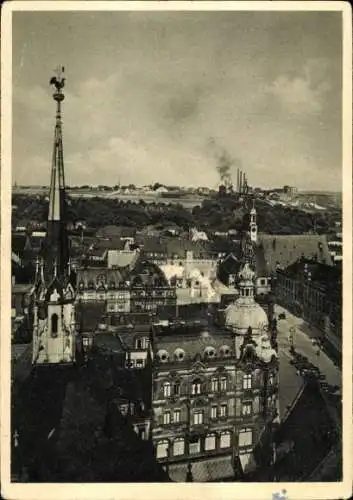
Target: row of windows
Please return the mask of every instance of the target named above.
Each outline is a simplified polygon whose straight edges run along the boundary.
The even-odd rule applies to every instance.
[[[209,386],[211,392],[226,392],[229,388],[229,382],[226,377],[223,376],[219,377],[213,377],[210,382],[210,388]],[[180,382],[176,381],[173,385],[169,382],[165,382],[162,387],[163,387],[163,393],[164,397],[169,397],[172,395],[180,395]],[[196,395],[201,394],[205,388],[203,382],[199,379],[195,379],[191,384],[191,394]],[[252,389],[252,374],[245,374],[243,377],[243,389]],[[271,376],[271,383],[273,383],[273,376]]]
[[[219,418],[226,418],[228,415],[228,403],[223,403],[219,405],[212,405],[210,411],[210,419],[215,420]],[[181,420],[181,409],[176,409],[172,412],[168,410],[164,412],[163,417],[163,425],[168,425],[172,423],[179,423]],[[202,425],[205,421],[205,411],[201,409],[197,409],[192,412],[192,421],[193,425]],[[241,407],[241,412],[242,416],[251,416],[254,412],[253,403],[250,399],[242,402]],[[273,406],[275,403],[275,396],[269,397],[267,401],[269,406]]]
[[[218,418],[222,418],[227,417],[228,413],[228,406],[227,402],[217,406],[216,405],[211,407],[211,412],[210,417],[213,421]],[[181,420],[181,409],[176,409],[172,412],[167,410],[163,415],[163,424],[167,425],[171,423],[179,423]],[[203,410],[195,410],[192,415],[192,421],[194,425],[200,425],[204,423],[204,415],[205,415]]]
[[[171,443],[167,440],[161,440],[156,443],[156,454],[157,458],[164,458],[180,456],[188,454],[193,455],[198,454],[204,451],[210,451],[218,449],[216,448],[225,449],[232,447],[232,433],[229,431],[225,431],[218,435],[215,433],[210,433],[204,438],[200,438],[196,439],[191,442],[187,442],[183,437],[177,438]],[[239,433],[238,443],[239,447],[252,446],[252,429],[248,428],[244,428]]]

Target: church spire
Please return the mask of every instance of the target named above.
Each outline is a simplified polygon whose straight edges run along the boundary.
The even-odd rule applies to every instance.
[[[53,276],[53,273],[56,267],[58,278],[62,278],[66,271],[68,259],[68,241],[66,223],[66,203],[63,152],[61,104],[64,99],[63,89],[65,82],[63,75],[65,69],[61,67],[56,70],[56,76],[51,78],[50,83],[54,88],[53,98],[56,103],[56,114],[52,160],[50,188],[49,195],[49,205],[47,227],[46,249],[45,256],[46,273],[49,278]]]

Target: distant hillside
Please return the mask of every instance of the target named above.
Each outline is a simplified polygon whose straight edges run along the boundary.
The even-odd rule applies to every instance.
[[[115,199],[101,198],[73,198],[69,200],[68,213],[70,222],[84,221],[88,227],[95,229],[109,225],[118,225],[134,227],[140,229],[150,225],[155,226],[176,225],[185,230],[193,226],[205,231],[226,231],[230,229],[240,229],[248,226],[249,222],[247,213],[242,204],[232,197],[204,199],[201,205],[189,210],[179,204],[146,203],[142,201],[135,203]],[[321,234],[330,232],[334,227],[334,222],[341,219],[341,209],[333,205],[329,209],[319,212],[309,213],[297,208],[279,205],[271,206],[265,201],[257,200],[256,205],[259,231],[274,234],[300,234],[314,232]],[[49,202],[43,196],[13,195],[13,203],[14,209],[12,215],[13,226],[22,225],[30,221],[36,221],[45,222]]]

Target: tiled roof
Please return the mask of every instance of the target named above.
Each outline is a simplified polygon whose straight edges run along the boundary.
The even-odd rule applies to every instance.
[[[323,393],[318,381],[314,379],[309,379],[302,388],[276,434],[276,441],[278,446],[276,471],[278,480],[305,480],[341,440],[341,432],[339,404],[331,402]],[[288,443],[295,444],[287,450]],[[341,480],[338,476],[335,480]]]
[[[121,341],[119,337],[110,333],[97,333],[94,338],[94,342],[97,347],[117,353],[123,353],[124,349]]]
[[[269,271],[274,272],[278,263],[280,267],[285,268],[303,256],[307,258],[312,258],[316,255],[319,260],[329,265],[331,264],[331,258],[328,247],[326,237],[321,235],[277,235],[259,234],[259,245],[263,245],[264,259]]]
[[[214,347],[216,350],[223,346],[228,346],[231,355],[233,352],[232,334],[224,330],[217,330],[213,327],[209,325],[205,325],[197,328],[190,328],[189,332],[183,333],[183,328],[175,329],[175,331],[170,331],[166,327],[162,336],[160,333],[163,327],[155,327],[154,342],[154,350],[156,354],[160,350],[165,350],[168,352],[170,359],[173,359],[174,354],[177,349],[182,349],[185,353],[185,359],[194,360],[197,355],[203,357],[207,347]]]
[[[95,330],[100,322],[100,321],[104,315],[105,309],[105,302],[98,302],[86,303],[80,302],[77,308],[77,319],[80,326],[81,332],[91,332]]]
[[[92,248],[99,250],[123,250],[125,246],[125,241],[121,240],[120,237],[111,237],[109,238],[97,238],[94,243],[94,247]]]
[[[165,254],[169,258],[173,258],[177,256],[176,258],[185,259],[187,251],[193,251],[193,258],[206,258],[210,256],[210,246],[208,241],[193,241],[184,238],[170,237],[140,237],[142,236],[136,238],[136,242],[141,245],[144,251],[150,253],[152,252]]]
[[[108,237],[134,237],[136,233],[136,229],[132,227],[122,226],[110,225],[102,228],[97,231],[96,236],[101,237],[99,236]]]

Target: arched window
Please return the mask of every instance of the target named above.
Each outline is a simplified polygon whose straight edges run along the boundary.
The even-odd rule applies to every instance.
[[[164,458],[168,457],[169,443],[167,440],[161,440],[157,443],[157,447],[156,454],[157,458]]]
[[[221,433],[220,442],[220,447],[223,448],[229,448],[231,445],[231,433],[230,431],[226,431]]]
[[[218,390],[218,379],[215,377],[214,376],[211,380],[211,392],[217,392]]]
[[[200,379],[196,379],[192,382],[191,389],[191,394],[193,395],[197,394],[201,394],[202,381]]]
[[[173,443],[173,456],[179,456],[184,454],[185,450],[185,443],[184,438],[176,438]]]
[[[58,315],[54,313],[51,317],[51,333],[53,337],[56,337],[58,333]]]
[[[163,385],[163,393],[164,397],[169,397],[171,394],[171,384],[169,382],[165,382]]]

